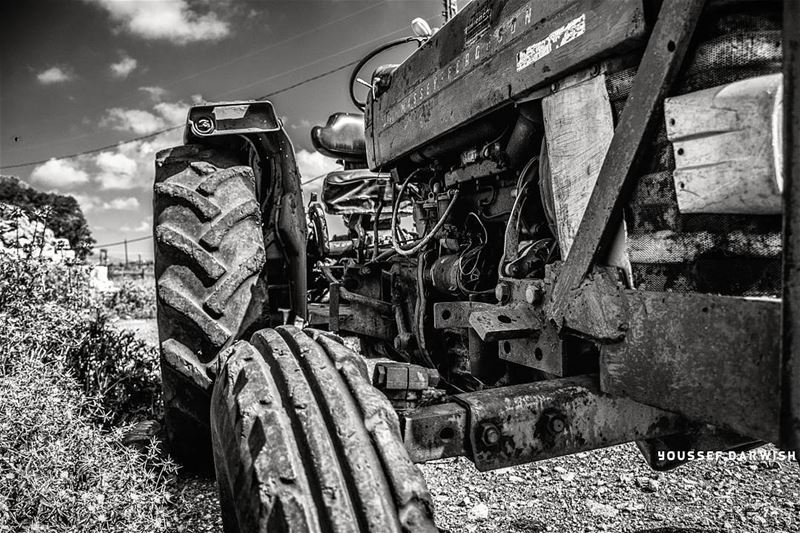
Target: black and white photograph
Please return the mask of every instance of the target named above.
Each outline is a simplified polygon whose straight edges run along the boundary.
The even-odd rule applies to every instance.
[[[0,533],[800,533],[800,0],[1,0],[0,5]]]

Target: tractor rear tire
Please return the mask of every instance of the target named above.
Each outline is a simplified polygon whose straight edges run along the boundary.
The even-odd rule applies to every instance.
[[[253,170],[232,153],[199,145],[187,145],[162,151],[157,155],[154,191],[154,223],[157,314],[161,351],[161,363],[167,440],[171,454],[186,466],[210,470],[212,463],[209,422],[210,397],[217,369],[217,355],[238,338],[261,316],[266,294],[262,271],[266,259],[260,210],[256,197]]]
[[[257,331],[249,342],[239,341],[220,356],[225,362],[214,388],[211,411],[213,448],[225,533],[278,532],[438,532],[433,522],[431,497],[420,470],[412,463],[401,441],[398,419],[389,402],[368,380],[364,361],[329,333],[284,326]]]

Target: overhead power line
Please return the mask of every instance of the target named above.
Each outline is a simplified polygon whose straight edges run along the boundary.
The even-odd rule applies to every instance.
[[[375,2],[363,8],[301,32],[292,34],[286,38],[249,51],[231,58],[222,62],[173,80],[158,84],[162,87],[170,87],[231,65],[264,53],[272,49],[277,48],[306,36],[316,34],[322,30],[338,24],[388,3],[385,1]],[[75,113],[70,112],[52,116],[48,116],[46,120],[50,122],[73,115]],[[124,97],[117,103],[134,100],[134,95],[140,94],[139,90],[134,93]],[[91,111],[102,109],[104,107],[94,107]]]
[[[152,235],[143,236],[110,243],[98,244],[93,245],[93,248],[97,249],[121,245],[133,243],[151,239],[153,238]],[[303,186],[315,181],[317,181],[328,175],[325,173],[306,180],[302,181],[300,185]]]
[[[155,132],[112,144],[67,155],[61,156],[35,161],[17,164],[0,166],[2,170],[18,168],[46,163],[52,160],[60,160],[76,158],[83,155],[87,155],[100,152],[142,140],[152,138],[167,132],[176,130],[185,126],[181,124],[162,129]]]
[[[158,136],[185,127],[183,123],[158,130],[149,134],[139,136],[120,142],[66,155],[11,165],[1,165],[0,170],[6,170],[44,164],[52,160],[60,160],[71,159],[85,155],[89,155]],[[256,98],[261,100],[284,93],[296,88],[343,70],[357,64],[359,60],[354,60],[324,72],[302,80],[283,88],[271,92]],[[237,89],[238,90],[291,73],[320,62],[328,58],[324,58],[273,76]],[[371,40],[328,56],[331,57],[345,53],[392,35],[403,29],[399,29]]]
[[[62,156],[11,165],[6,165],[0,166],[0,169],[5,170],[43,164],[53,160],[58,160],[71,159],[85,155],[89,155],[111,149],[143,140],[149,139],[168,132],[183,128],[185,124],[175,125],[144,135],[116,143],[95,148]],[[359,61],[352,61],[343,65],[306,79],[286,87],[259,97],[257,99],[265,99],[288,91],[345,69],[357,63]]]
[[[143,236],[116,242],[92,245],[93,248],[102,248],[133,243],[142,241],[152,239],[152,235]]]

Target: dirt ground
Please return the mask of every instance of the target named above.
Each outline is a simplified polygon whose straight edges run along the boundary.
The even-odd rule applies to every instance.
[[[770,457],[695,462],[666,473],[651,472],[633,444],[629,444],[573,456],[484,473],[478,472],[470,461],[461,458],[436,461],[421,466],[434,500],[438,527],[451,532],[504,532],[515,533],[564,532],[709,533],[713,532],[794,533],[800,531],[800,465],[795,461],[772,459],[773,446],[758,449]],[[183,511],[177,532],[222,532],[214,479],[183,474],[175,483],[175,503]],[[150,319],[117,322],[118,327],[132,330],[149,342],[157,342],[155,322]]]

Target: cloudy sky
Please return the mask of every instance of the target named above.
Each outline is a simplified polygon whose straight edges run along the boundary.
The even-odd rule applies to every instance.
[[[178,129],[136,142],[115,144],[183,123],[188,106],[195,102],[257,98],[357,59],[381,43],[410,34],[410,20],[423,16],[433,26],[441,25],[441,0],[283,0],[3,0],[0,6],[0,167],[40,161],[45,162],[0,170],[5,175],[15,175],[39,189],[71,194],[79,200],[99,244],[146,236],[151,232],[151,190],[154,152],[181,143],[182,131]],[[347,95],[349,68],[271,98],[295,145],[301,173],[306,178],[316,176],[333,167],[332,162],[313,151],[308,131],[334,111],[354,111]],[[153,257],[150,240],[128,245],[131,256]],[[382,56],[382,63],[400,62],[412,47]],[[114,147],[75,158],[53,159],[110,145]],[[120,258],[122,247],[112,247],[109,254]]]

